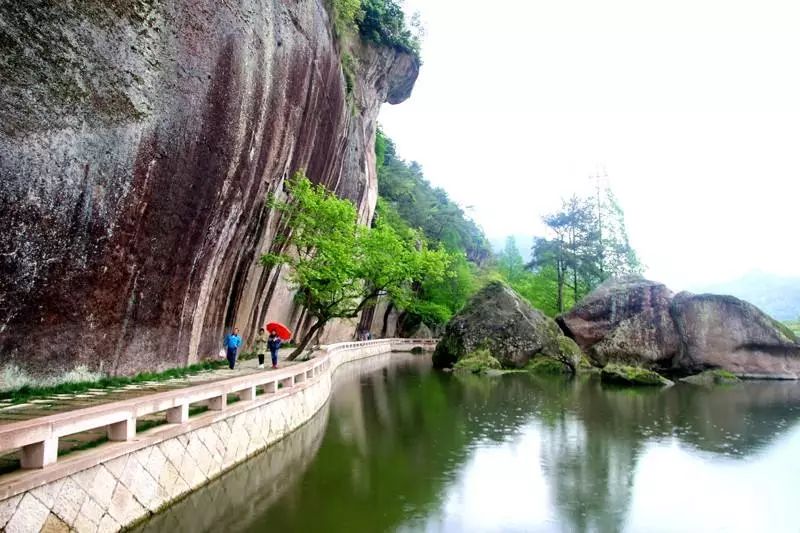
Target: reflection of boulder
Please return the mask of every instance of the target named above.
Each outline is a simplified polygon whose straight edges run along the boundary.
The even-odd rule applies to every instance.
[[[445,333],[438,344],[433,357],[434,365],[439,368],[449,367],[462,357],[480,348],[485,348],[506,367],[523,367],[535,356],[548,356],[558,359],[574,370],[577,363],[576,351],[571,343],[565,338],[554,321],[532,307],[504,283],[493,282],[477,293],[459,313],[447,324]]]
[[[536,404],[537,417],[541,422],[541,449],[543,470],[548,478],[554,505],[562,531],[623,531],[641,450],[650,443],[676,439],[680,445],[730,458],[748,460],[785,434],[798,420],[788,414],[800,407],[800,386],[786,382],[747,382],[732,386],[711,389],[678,385],[667,389],[624,389],[612,390],[598,386],[596,380],[577,379],[573,380],[535,380],[536,398],[545,398],[546,405]]]
[[[800,378],[800,344],[789,330],[750,304],[730,296],[681,294],[674,296],[664,285],[639,278],[631,277],[607,281],[577,304],[574,309],[556,318],[561,328],[583,348],[597,364],[603,366],[610,362],[643,366],[658,370],[668,370],[680,373],[694,373],[713,368],[726,370],[745,377]]]
[[[672,314],[682,341],[682,348],[675,365],[688,371],[698,371],[708,368],[721,368],[741,376],[754,377],[781,377],[795,379],[800,378],[800,345],[791,331],[750,304],[731,296],[707,295],[693,295],[689,293],[679,293],[672,302]]]

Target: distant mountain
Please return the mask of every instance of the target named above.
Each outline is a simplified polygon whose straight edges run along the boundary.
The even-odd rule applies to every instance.
[[[698,293],[703,292],[732,295],[752,303],[777,320],[794,320],[800,317],[800,277],[785,277],[758,271],[753,271],[733,281],[702,286],[692,288],[691,291]]]

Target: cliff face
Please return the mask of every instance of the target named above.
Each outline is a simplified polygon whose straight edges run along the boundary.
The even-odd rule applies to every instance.
[[[247,337],[268,317],[297,325],[305,321],[280,274],[258,266],[258,257],[271,246],[281,223],[264,205],[267,192],[281,193],[283,180],[302,167],[313,180],[356,202],[364,222],[371,218],[377,195],[373,147],[377,112],[382,102],[398,103],[409,95],[419,68],[414,57],[362,44],[354,53],[358,63],[353,93],[348,95],[329,16],[321,0],[127,0],[30,1],[0,3],[0,281],[0,364],[14,363],[36,373],[52,373],[79,363],[114,374],[183,364],[218,352],[224,327],[236,323]]]

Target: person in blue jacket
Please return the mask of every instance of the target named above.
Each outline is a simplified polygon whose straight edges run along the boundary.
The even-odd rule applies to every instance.
[[[269,338],[267,344],[271,354],[272,366],[273,369],[277,368],[278,354],[282,341],[277,335],[275,331],[270,331]]]
[[[239,334],[239,329],[234,327],[231,334],[229,334],[225,337],[224,344],[227,354],[227,358],[230,369],[234,369],[237,357],[237,352],[242,340]]]

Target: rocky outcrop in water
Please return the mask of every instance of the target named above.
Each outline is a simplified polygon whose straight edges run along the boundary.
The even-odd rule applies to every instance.
[[[800,344],[793,333],[751,304],[730,296],[682,293],[674,296],[664,285],[638,278],[607,281],[581,301],[569,312],[556,318],[561,328],[583,348],[597,365],[603,366],[609,363],[632,364],[680,374],[693,374],[709,369],[721,369],[743,377],[754,377],[800,379]]]
[[[358,205],[363,222],[371,218],[377,196],[373,146],[378,108],[384,102],[398,103],[409,95],[418,71],[418,60],[395,50],[356,43],[351,51],[356,73],[346,84],[339,48],[323,0],[222,2],[205,0],[101,2],[5,2],[0,5],[0,329],[0,364],[16,363],[33,372],[52,373],[80,364],[115,374],[187,363],[217,352],[224,326],[238,325],[247,339],[266,318],[281,320],[301,329],[306,319],[278,271],[262,269],[257,257],[275,245],[274,235],[286,230],[265,206],[267,193],[282,194],[282,182],[298,169]]]
[[[625,363],[645,362],[649,364],[669,363],[679,351],[680,343],[676,329],[670,314],[670,304],[674,294],[665,285],[634,277],[610,280],[602,284],[582,300],[568,313],[557,317],[557,322],[565,332],[601,366],[610,361]]]
[[[677,295],[672,302],[671,310],[681,341],[681,350],[673,365],[692,373],[711,368],[726,370],[740,377],[800,379],[800,342],[788,328],[774,320],[749,303],[730,296],[702,294],[696,295],[684,292]]]
[[[522,368],[534,357],[549,357],[559,360],[574,371],[578,363],[580,351],[571,340],[563,336],[556,323],[551,319],[532,307],[510,288],[501,282],[493,282],[477,293],[459,313],[449,322],[433,356],[434,366],[438,368],[452,367],[459,359],[481,349],[485,349],[506,368]]]

